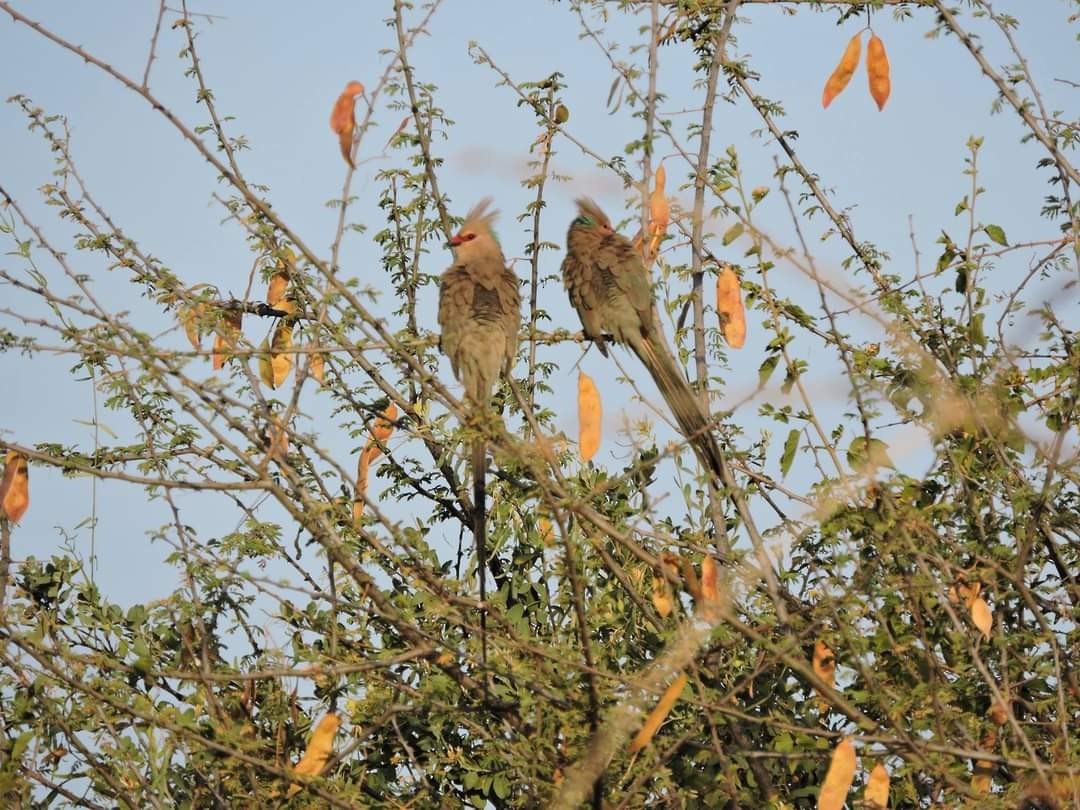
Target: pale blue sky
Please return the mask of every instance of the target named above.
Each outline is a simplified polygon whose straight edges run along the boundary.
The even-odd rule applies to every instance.
[[[755,6],[742,9],[736,45],[761,75],[758,93],[783,102],[782,128],[799,130],[799,156],[852,212],[856,233],[893,255],[887,272],[912,275],[908,217],[912,215],[924,271],[936,260],[941,227],[960,235],[966,223],[952,212],[970,184],[962,174],[968,136],[982,134],[980,220],[1003,225],[1013,243],[1050,238],[1055,231],[1037,215],[1048,173],[1032,170],[1042,150],[1018,142],[1023,133],[1014,112],[989,115],[995,92],[957,41],[927,39],[934,15],[924,8],[901,25],[885,10],[873,18],[892,58],[893,95],[880,114],[867,94],[864,69],[826,112],[820,105],[821,86],[861,21],[835,27],[836,15]],[[390,57],[379,52],[394,45],[393,29],[384,25],[392,3],[204,2],[191,10],[224,15],[212,24],[198,23],[200,60],[221,111],[235,117],[229,132],[246,135],[252,148],[240,158],[249,181],[268,184],[274,207],[311,246],[325,254],[333,236],[337,213],[324,205],[340,193],[345,168],[326,122],[335,96],[350,78],[374,85]],[[500,233],[507,256],[523,256],[528,236],[514,218],[535,195],[520,186],[536,123],[489,68],[472,63],[467,44],[476,40],[516,81],[539,80],[557,68],[567,76],[568,130],[601,155],[618,155],[641,131],[628,106],[609,116],[604,105],[613,74],[596,44],[578,38],[578,21],[565,2],[446,0],[410,55],[419,80],[439,85],[438,100],[456,124],[435,151],[447,159],[439,180],[458,215],[489,194],[503,211]],[[241,233],[210,197],[220,187],[212,170],[146,102],[97,70],[0,13],[0,95],[24,94],[49,112],[69,116],[73,153],[88,185],[124,230],[191,284],[209,281],[241,295],[253,260]],[[57,441],[90,447],[90,384],[70,377],[71,357],[24,357],[0,354],[0,372],[7,388],[0,430],[19,443]],[[174,588],[177,574],[159,563],[169,550],[144,535],[167,517],[130,485],[105,482],[98,487],[100,582],[121,603],[156,597]],[[35,189],[50,180],[53,157],[14,104],[0,106],[0,182],[59,243],[112,307],[132,310],[150,332],[172,326],[141,300],[119,270],[108,274],[99,258],[75,252]],[[158,4],[144,3],[14,3],[17,8],[139,81]],[[1051,109],[1075,110],[1078,91],[1053,78],[1077,80],[1076,26],[1065,21],[1074,5],[1060,0],[1016,0],[994,4],[1024,20],[1017,37]],[[14,557],[44,556],[60,542],[58,528],[73,533],[85,553],[88,531],[73,528],[90,513],[90,484],[35,465],[31,474],[32,507],[14,534]],[[771,171],[777,145],[753,134],[762,123],[746,102],[718,104],[713,154],[735,145],[751,185],[775,189],[760,210],[761,225],[782,242],[792,243],[792,232]],[[575,196],[587,192],[615,215],[626,199],[618,181],[562,140],[552,168],[574,179],[551,188],[542,237],[562,244]],[[374,173],[405,160],[393,152],[388,160],[362,165],[352,189],[361,199],[350,218],[369,224],[369,233],[347,239],[342,255],[343,274],[386,289],[371,236],[381,224]],[[192,127],[206,119],[181,60],[182,33],[163,27],[150,88]],[[662,114],[700,107],[684,45],[660,50]],[[620,404],[642,414],[595,352],[583,364],[605,389],[607,435],[596,461],[615,467]],[[766,339],[754,314],[746,349],[729,353],[728,392],[735,399],[754,389]],[[846,387],[836,375],[811,375],[806,381],[833,414],[843,408]],[[779,267],[770,280],[810,310],[817,295],[793,270]],[[237,517],[224,501],[195,519],[204,538],[231,530]],[[605,40],[619,40],[626,59],[644,20],[612,14]],[[377,153],[403,115],[382,107],[360,157]],[[826,221],[818,217],[805,230],[825,268],[840,275],[838,241],[817,244]],[[549,284],[541,294],[557,325],[578,326],[559,284]],[[329,402],[311,394],[303,403],[330,447],[343,441],[329,430]],[[576,351],[565,346],[552,354],[561,364],[552,385],[574,392]],[[745,408],[746,444],[764,427],[754,414],[761,400],[780,402],[778,373],[770,390]],[[1001,261],[998,271],[1011,280],[1020,277],[1033,253],[1017,253]],[[687,170],[670,159],[668,188],[686,203],[690,195],[675,191]],[[988,55],[995,66],[1009,60],[996,37],[988,39]],[[4,290],[1,305],[25,311],[35,304]],[[120,414],[103,414],[102,422],[127,437],[130,429]],[[425,289],[423,309],[432,328],[436,289]],[[424,270],[439,273],[450,257],[433,252]],[[875,340],[871,325],[851,321],[844,328]],[[825,363],[822,347],[809,343],[800,356]],[[671,116],[680,135],[699,114]],[[568,407],[559,424],[573,435],[576,414]],[[556,274],[560,255],[547,253],[542,270]],[[42,268],[64,288],[58,272],[42,257]],[[175,330],[162,340],[180,347],[185,339]],[[0,264],[9,271],[18,266],[5,255]]]

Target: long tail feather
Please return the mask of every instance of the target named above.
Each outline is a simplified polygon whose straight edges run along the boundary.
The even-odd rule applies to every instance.
[[[485,685],[487,680],[486,672],[487,660],[486,629],[486,569],[487,565],[486,550],[486,470],[487,454],[484,439],[476,438],[472,446],[473,495],[473,532],[477,557],[477,572],[481,605],[480,621],[481,631],[481,660],[485,670],[484,679]]]
[[[648,370],[685,436],[691,443],[701,460],[718,480],[722,479],[724,462],[722,452],[711,431],[708,418],[696,394],[691,390],[671,353],[663,343],[646,336],[632,343],[631,347]]]

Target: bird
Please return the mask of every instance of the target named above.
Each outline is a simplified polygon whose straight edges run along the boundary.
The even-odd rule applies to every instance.
[[[567,252],[561,266],[565,289],[580,318],[585,335],[608,357],[607,337],[633,351],[651,375],[680,428],[707,469],[718,479],[726,478],[726,461],[710,429],[710,419],[698,397],[689,386],[666,341],[653,300],[649,276],[639,253],[629,239],[615,231],[608,217],[592,199],[581,198],[576,201],[578,216],[571,222],[567,236]]]
[[[490,399],[500,372],[509,375],[517,353],[521,313],[521,297],[518,278],[508,267],[493,227],[498,211],[489,211],[490,198],[484,198],[469,212],[459,230],[447,243],[454,255],[453,264],[441,275],[438,314],[440,330],[440,350],[449,358],[455,378],[463,385],[468,417],[479,422],[490,407]],[[476,548],[481,608],[482,660],[486,663],[486,614],[482,611],[486,598],[485,572],[486,562],[486,474],[487,450],[482,434],[478,432],[472,442],[473,510],[473,532]]]

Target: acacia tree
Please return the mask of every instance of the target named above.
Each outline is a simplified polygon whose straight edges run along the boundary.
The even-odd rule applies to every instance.
[[[0,591],[1,790],[6,806],[156,807],[299,806],[814,807],[875,806],[862,786],[878,764],[889,774],[889,807],[1080,805],[1076,750],[1077,678],[1077,349],[1069,321],[1080,247],[1074,114],[1050,110],[1014,36],[1020,22],[983,2],[740,0],[566,3],[567,37],[583,35],[611,60],[609,104],[630,140],[624,156],[602,156],[568,118],[565,75],[514,77],[478,42],[471,49],[480,74],[504,89],[505,111],[535,121],[524,223],[523,328],[519,360],[491,403],[499,419],[469,423],[422,312],[445,261],[437,251],[471,200],[450,199],[440,188],[441,146],[455,132],[434,85],[409,62],[416,39],[444,8],[385,2],[395,45],[343,134],[347,166],[333,247],[322,253],[275,208],[273,194],[245,172],[246,140],[216,100],[197,43],[210,18],[161,5],[143,78],[129,76],[3,1],[17,36],[45,37],[153,108],[219,175],[213,198],[254,259],[246,293],[232,297],[211,279],[177,271],[127,233],[82,179],[65,118],[20,95],[11,100],[57,160],[41,192],[58,220],[38,221],[1,185],[4,379],[27,380],[38,357],[58,351],[95,389],[117,437],[79,446],[0,435],[8,459]],[[856,228],[843,197],[802,158],[779,101],[759,92],[768,65],[739,51],[738,34],[758,7],[772,5],[856,21],[870,12],[927,30],[974,61],[1023,138],[1041,151],[1036,171],[1049,185],[1041,233],[1018,245],[980,215],[979,138],[969,142],[969,186],[931,261],[892,259]],[[577,358],[588,341],[568,323],[548,324],[563,223],[546,223],[555,149],[585,153],[624,187],[660,308],[734,471],[730,480],[707,480],[684,441],[662,423],[628,429],[623,467],[585,462],[558,426],[557,357]],[[131,529],[169,544],[180,587],[146,604],[122,604],[98,587],[88,555],[73,546],[11,562],[18,464],[111,483],[166,509],[166,525]],[[747,405],[720,407],[739,302],[712,302],[712,283],[734,264],[763,356],[755,401],[761,435],[747,430]],[[466,450],[478,430],[493,449],[486,602],[479,603]],[[161,37],[176,36],[203,115],[188,122],[157,97],[149,80]],[[354,222],[353,161],[375,152],[372,126],[404,116],[375,175],[383,221]],[[746,175],[738,149],[716,145],[717,104],[737,106],[757,119],[745,141],[777,157],[768,185]],[[701,106],[678,120],[660,112],[665,55],[692,54]],[[383,296],[373,301],[339,256],[348,240],[369,240],[381,254]],[[640,23],[640,39],[627,53],[612,49],[603,27],[622,14]],[[893,464],[897,424],[920,436],[923,465]],[[662,153],[686,203],[670,212],[654,177]],[[209,502],[232,512],[208,534],[192,525]],[[796,302],[776,277],[798,273],[814,296]],[[786,229],[761,225],[765,199],[789,212]],[[974,32],[1010,50],[1008,65],[990,62]],[[847,275],[831,271],[814,238],[828,236]],[[136,297],[98,283],[103,270],[129,280]],[[820,387],[843,388],[842,408],[821,407]],[[316,400],[332,403],[332,414],[314,424],[306,415]],[[48,507],[36,489],[29,510]]]

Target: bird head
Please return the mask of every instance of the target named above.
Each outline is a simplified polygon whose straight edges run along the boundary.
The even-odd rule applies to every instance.
[[[493,224],[499,212],[495,211],[486,211],[492,200],[485,197],[467,215],[458,232],[449,240],[448,245],[454,250],[455,258],[459,261],[468,261],[470,257],[501,250],[493,229]]]
[[[348,82],[342,94],[353,98],[357,96],[365,94],[365,88],[363,84],[356,80]]]
[[[570,228],[571,232],[577,230],[595,232],[603,234],[615,233],[607,216],[593,200],[586,198],[579,198],[576,202],[578,209],[578,215],[572,222]]]

